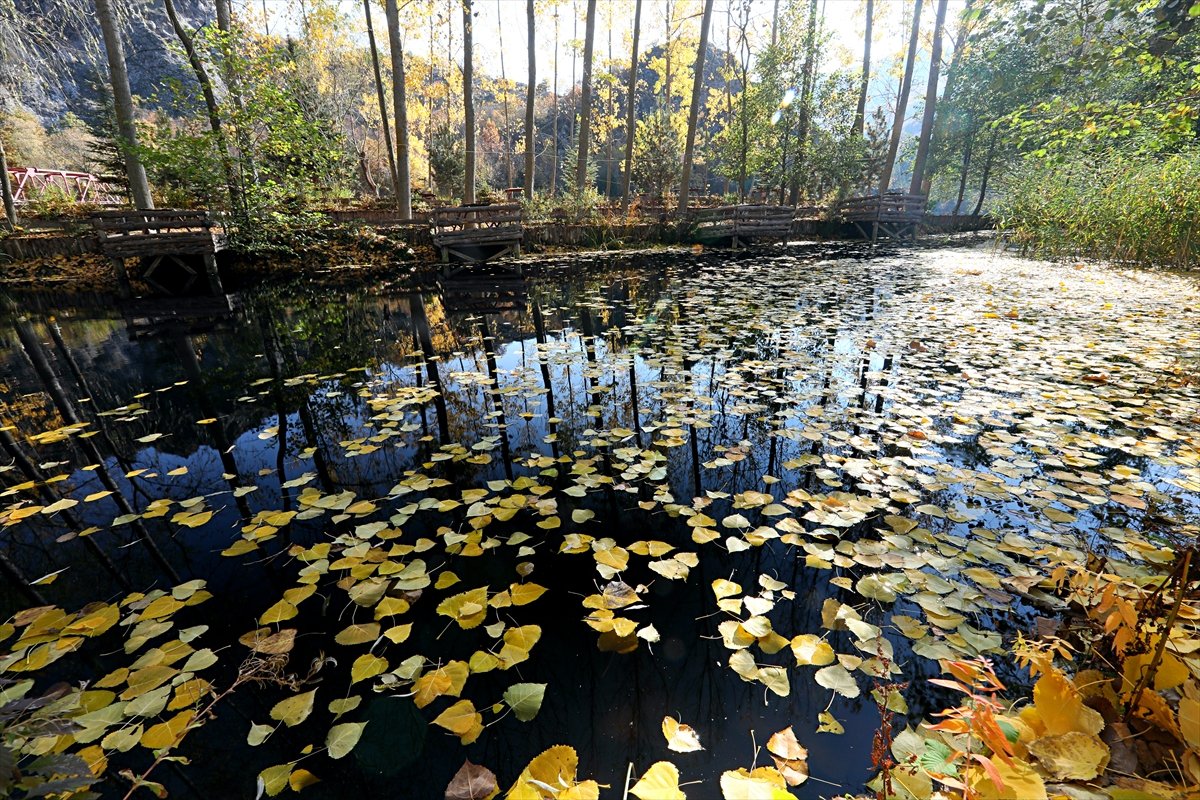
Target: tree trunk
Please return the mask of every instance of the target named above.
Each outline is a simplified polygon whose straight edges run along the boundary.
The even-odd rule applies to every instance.
[[[678,209],[681,213],[686,213],[689,194],[699,109],[701,104],[704,87],[704,72],[713,4],[713,0],[705,0],[701,22],[701,27],[696,60],[693,69],[693,86],[688,121],[679,198]]]
[[[975,134],[973,130],[968,136],[967,140],[964,146],[963,160],[960,175],[959,186],[956,203],[953,212],[953,216],[958,216],[963,202],[971,160],[973,144]]]
[[[473,57],[472,0],[462,0],[463,24],[464,32],[463,65],[464,122],[466,143],[465,160],[464,204],[475,203],[476,140],[475,117],[473,94]]]
[[[8,164],[3,142],[0,137],[0,194],[2,198],[5,216],[5,225],[11,230],[17,227],[17,217],[12,189],[8,172]]]
[[[866,0],[866,25],[864,39],[864,49],[858,103],[851,131],[852,137],[861,137],[863,133],[865,120],[865,108],[867,103],[870,71],[874,8],[874,0]]]
[[[230,0],[215,0],[216,13],[218,30],[224,33],[230,33],[232,26],[231,4]]]
[[[535,111],[536,89],[535,4],[534,0],[527,0],[527,40],[528,71],[525,119],[524,195],[528,200],[533,198],[535,183]]]
[[[509,88],[507,84],[503,39],[504,17],[500,0],[497,0],[497,18],[500,23],[498,27],[498,43],[500,55],[501,77],[501,83],[503,94],[503,109],[504,129],[500,137],[506,169],[506,188],[514,186],[514,178],[511,143],[510,139],[511,129],[509,98]]]
[[[399,16],[397,0],[385,0],[385,14],[387,22],[391,63],[396,149],[397,206],[400,216],[405,219],[411,219],[412,215],[409,140],[406,94],[406,79],[403,48],[400,32]]]
[[[942,51],[942,36],[947,7],[947,0],[939,0],[936,11],[934,37],[932,41],[929,72],[921,132],[914,161],[913,173],[910,185],[910,194],[922,194],[925,168],[928,156],[934,125],[938,92],[938,84]]]
[[[580,97],[579,116],[578,155],[576,169],[575,191],[577,195],[582,196],[587,177],[587,165],[590,134],[590,118],[592,94],[592,68],[595,30],[596,24],[596,0],[588,0],[585,32],[583,74]]]
[[[985,199],[990,172],[993,164],[993,158],[996,145],[997,134],[993,132],[990,142],[982,174],[979,197],[972,213],[973,216],[979,216]]]
[[[209,125],[215,137],[227,186],[226,190],[229,198],[230,210],[237,210],[239,206],[239,195],[233,163],[223,126],[212,82],[202,61],[195,47],[193,38],[183,25],[178,15],[174,0],[164,0],[165,8],[170,22],[177,37],[184,48],[186,56],[200,87],[205,103]]]
[[[363,0],[364,11],[369,49],[371,57],[378,106],[381,117],[381,123],[390,172],[393,182],[394,195],[398,199],[401,193],[399,177],[389,122],[385,91],[383,86],[377,46],[373,28],[371,9],[371,0]]]
[[[102,31],[108,62],[118,129],[134,206],[138,209],[147,210],[155,208],[146,173],[138,153],[138,139],[134,116],[133,101],[117,19],[110,0],[93,0]]]
[[[771,31],[771,47],[775,47],[777,43],[777,36],[779,12],[779,0],[774,0],[772,16]]]
[[[550,190],[551,196],[557,196],[558,178],[560,110],[559,98],[557,93],[558,67],[558,60],[560,40],[559,13],[558,6],[555,4],[554,19],[555,41],[553,65],[552,92],[554,106],[551,163],[551,171]]]
[[[631,176],[636,126],[636,93],[638,73],[638,54],[642,0],[636,0],[632,34],[631,63],[627,91],[626,140],[622,196],[622,209],[627,213],[630,205],[631,183]]]
[[[915,0],[914,13],[903,76],[896,108],[893,127],[890,138],[888,153],[883,165],[879,191],[881,195],[888,191],[899,147],[911,85],[912,75],[919,35],[920,19],[923,0]]]
[[[805,49],[806,55],[802,70],[802,84],[797,133],[797,154],[796,161],[799,168],[793,171],[789,204],[795,206],[799,199],[799,170],[807,166],[808,147],[811,130],[812,100],[814,91],[817,41],[817,0],[811,0],[808,15]]]

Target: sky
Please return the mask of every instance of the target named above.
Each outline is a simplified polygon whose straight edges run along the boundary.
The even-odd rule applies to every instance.
[[[527,68],[526,0],[473,0],[476,17],[474,28],[476,72],[523,81]],[[554,10],[557,6],[559,32],[558,63],[558,90],[564,92],[581,78],[582,56],[573,57],[572,40],[582,41],[587,0],[537,0],[536,37],[538,82],[551,80],[555,59]],[[828,70],[860,64],[865,26],[865,0],[821,0],[824,22],[831,37],[821,65]],[[914,0],[876,0],[872,60],[875,73],[893,66],[903,57]],[[614,59],[627,62],[636,0],[598,0],[595,58],[607,60],[610,50]],[[246,0],[245,5],[260,15],[265,5],[273,33],[297,29],[299,0]],[[640,50],[665,40],[667,0],[643,0]],[[751,0],[752,40],[758,48],[769,39],[774,0]],[[731,7],[736,18],[742,0],[715,0],[710,41],[719,48],[725,47],[726,16]],[[926,0],[922,16],[924,58],[919,58],[913,86],[923,85],[927,68],[927,49],[934,23],[935,0]],[[459,0],[433,0],[443,15],[452,9],[454,15],[455,59],[461,62],[461,16]],[[684,24],[696,33],[703,0],[673,0],[677,15],[688,18]],[[429,52],[428,32],[422,30],[406,39],[405,48],[420,55]],[[362,4],[356,0],[335,0],[340,10],[358,24],[362,21]],[[965,0],[949,0],[946,35],[950,37]],[[377,31],[384,26],[383,13],[374,13]],[[445,37],[439,32],[438,48],[444,55]],[[949,55],[951,42],[947,38],[944,51]]]

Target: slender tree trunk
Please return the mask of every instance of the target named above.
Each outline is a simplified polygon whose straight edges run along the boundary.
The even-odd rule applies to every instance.
[[[741,72],[741,90],[739,95],[741,123],[741,143],[739,155],[739,172],[738,195],[740,202],[745,199],[748,164],[749,134],[749,123],[747,103],[748,95],[748,82],[750,50],[747,33],[749,25],[750,7],[748,1],[743,7],[743,13],[739,25],[740,64]]]
[[[503,108],[504,130],[500,138],[505,160],[507,181],[506,188],[514,185],[514,177],[511,142],[511,129],[509,98],[509,88],[507,84],[503,39],[504,17],[501,0],[497,0],[497,18],[500,23],[498,27],[498,44],[500,53],[501,83],[503,94]]]
[[[947,7],[947,0],[938,0],[935,19],[934,37],[932,42],[929,72],[921,132],[914,161],[913,173],[910,185],[910,194],[922,194],[925,168],[928,157],[935,119],[942,50],[942,37]]]
[[[134,106],[117,18],[110,0],[93,0],[102,31],[108,63],[119,135],[134,206],[139,209],[154,209],[154,204],[147,177],[138,152],[138,139],[134,116]]]
[[[382,74],[378,54],[378,50],[374,33],[371,9],[371,0],[363,0],[364,13],[365,17],[369,49],[371,56],[378,106],[381,117],[381,123],[391,177],[393,182],[394,194],[398,202],[401,192],[401,188],[391,133],[385,92],[382,80]]]
[[[771,29],[771,47],[775,47],[777,43],[778,20],[779,16],[779,0],[774,0],[773,7]]]
[[[235,172],[227,138],[225,134],[212,82],[201,58],[196,50],[193,37],[183,25],[178,15],[174,0],[164,0],[165,8],[170,22],[176,35],[183,47],[189,63],[200,87],[205,103],[209,124],[215,138],[227,186],[226,187],[231,211],[239,208],[239,195]]]
[[[873,26],[874,0],[866,0],[866,13],[863,56],[858,103],[851,131],[852,137],[862,137],[865,121],[865,111],[868,95],[870,71]]]
[[[997,134],[993,132],[990,142],[982,173],[980,190],[978,200],[972,212],[972,216],[979,216],[986,196],[988,182],[993,163],[994,152],[996,146]]]
[[[956,203],[953,212],[953,216],[958,216],[964,199],[967,181],[971,160],[973,144],[975,133],[973,130],[968,136],[967,140],[964,145],[963,160],[960,172],[959,186]]]
[[[552,93],[554,104],[550,192],[552,196],[557,196],[558,178],[559,145],[560,109],[559,98],[557,93],[558,67],[558,61],[560,42],[559,9],[555,4],[554,20],[555,40],[553,67],[553,82]]]
[[[527,0],[527,10],[528,70],[525,121],[524,195],[528,200],[533,198],[535,186],[535,111],[536,89],[535,0]]]
[[[473,59],[472,0],[462,0],[464,39],[463,62],[464,124],[466,141],[465,164],[464,204],[475,203],[476,139],[474,102],[473,95]]]
[[[793,171],[789,204],[796,205],[799,199],[800,170],[807,167],[808,144],[811,129],[812,103],[815,79],[817,28],[817,0],[811,0],[808,15],[805,47],[806,55],[802,70],[802,85],[798,120],[796,161],[798,168]]]
[[[704,88],[704,73],[713,5],[713,0],[705,0],[703,11],[696,61],[693,70],[693,83],[683,161],[678,208],[681,213],[686,213],[690,188],[698,116]]]
[[[579,130],[575,188],[577,195],[582,195],[587,178],[588,149],[590,141],[590,124],[592,93],[592,77],[593,55],[596,20],[596,0],[588,0],[585,32],[583,74],[579,110]]]
[[[5,225],[11,230],[16,228],[18,222],[12,188],[9,175],[7,158],[2,138],[0,138],[0,194],[2,198],[5,216]]]
[[[627,213],[630,205],[631,185],[631,176],[636,128],[636,102],[638,71],[638,54],[642,0],[636,0],[633,22],[630,73],[627,88],[627,98],[625,158],[622,193],[622,210]]]
[[[400,216],[405,219],[411,219],[412,215],[409,141],[406,90],[406,76],[397,0],[385,0],[385,14],[387,22],[391,63],[392,85],[396,143],[397,206]]]
[[[920,19],[923,0],[915,0],[913,18],[904,71],[896,108],[893,127],[890,138],[888,153],[884,163],[879,186],[881,195],[888,191],[902,134],[907,104],[911,86],[912,75],[919,35]]]

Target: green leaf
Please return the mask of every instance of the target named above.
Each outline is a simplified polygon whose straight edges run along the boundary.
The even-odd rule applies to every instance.
[[[334,726],[329,730],[326,740],[326,744],[330,758],[335,759],[340,759],[352,751],[359,741],[366,723],[344,723]]]
[[[547,684],[543,683],[519,683],[511,685],[504,693],[503,700],[513,711],[518,720],[525,722],[531,721],[538,713],[542,705]]]
[[[920,754],[918,762],[923,769],[930,774],[954,777],[958,776],[958,767],[952,760],[953,750],[946,744],[937,740],[926,738],[924,742],[924,751]]]

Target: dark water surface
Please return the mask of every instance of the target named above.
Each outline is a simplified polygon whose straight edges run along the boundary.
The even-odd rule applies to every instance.
[[[301,566],[287,550],[362,534],[358,526],[400,515],[398,543],[438,542],[419,557],[460,579],[452,587],[428,587],[406,615],[412,637],[385,649],[392,668],[411,655],[464,660],[493,641],[483,627],[465,630],[435,610],[443,598],[486,584],[496,593],[524,575],[548,591],[529,605],[490,610],[486,621],[542,627],[528,662],[471,676],[463,692],[483,714],[516,681],[547,683],[544,706],[530,723],[507,714],[466,747],[430,721],[449,704],[447,697],[418,710],[405,688],[347,687],[350,665],[366,648],[338,645],[332,638],[352,621],[370,621],[329,578],[288,625],[300,631],[290,668],[302,674],[320,653],[337,659],[317,673],[317,713],[251,749],[245,736],[288,691],[247,686],[221,704],[216,719],[188,736],[181,749],[192,765],[155,771],[174,797],[254,797],[256,773],[324,742],[329,701],[353,692],[364,702],[344,719],[368,722],[361,743],[342,761],[315,755],[299,763],[323,779],[305,797],[439,798],[465,757],[495,771],[505,791],[532,757],[558,743],[579,751],[579,774],[608,786],[600,796],[621,797],[630,763],[635,777],[659,759],[678,765],[689,797],[717,797],[721,772],[752,765],[769,735],[790,725],[809,751],[810,781],[792,791],[800,798],[860,791],[873,773],[869,750],[880,714],[869,694],[874,679],[858,672],[862,695],[848,699],[818,685],[789,652],[755,655],[757,663],[791,666],[786,698],[731,671],[711,583],[728,578],[755,595],[761,574],[787,585],[766,615],[781,635],[823,634],[837,652],[870,658],[860,637],[822,627],[826,598],[852,605],[890,641],[913,722],[948,700],[923,681],[939,672],[934,656],[1002,654],[1015,632],[1033,627],[1039,546],[1111,553],[1141,564],[1161,537],[1197,524],[1200,294],[1192,277],[1031,262],[962,246],[892,252],[817,245],[738,256],[682,253],[573,257],[518,278],[447,280],[441,291],[413,294],[383,286],[333,289],[288,284],[245,294],[225,311],[194,301],[131,304],[119,311],[78,298],[22,297],[0,327],[0,390],[9,433],[3,505],[115,493],[3,528],[0,550],[29,578],[66,570],[37,591],[64,609],[125,594],[96,551],[138,592],[203,577],[213,598],[179,613],[179,626],[210,625],[202,640],[223,658],[208,680],[227,685],[246,650],[236,640],[295,583]],[[628,617],[662,637],[626,653],[603,651],[582,600],[604,586],[593,541],[560,555],[570,533],[629,544],[654,540],[699,556],[685,578],[667,579],[635,553],[619,577],[642,596]],[[493,521],[472,541],[472,502],[416,508],[422,497],[461,499],[462,489],[533,485],[535,478],[556,506]],[[311,509],[312,492],[374,501],[371,512],[303,514],[244,554],[222,556],[264,512]],[[928,634],[950,650],[922,652],[889,623],[892,613],[924,620],[931,591],[969,620]],[[67,678],[91,679],[129,661],[117,645],[54,665]],[[667,714],[695,727],[706,750],[684,755],[668,751],[659,725]],[[181,502],[200,497],[213,518],[196,528],[172,522]],[[864,598],[853,587],[871,573],[891,581],[900,599]],[[0,594],[0,619],[31,602],[9,580]],[[692,508],[712,518],[713,542],[693,542]],[[788,504],[770,513],[734,498],[748,491]],[[843,735],[815,732],[826,708],[846,727]],[[40,436],[76,420],[89,436]],[[415,474],[452,483],[412,490]],[[913,519],[915,532],[883,521],[888,514]],[[109,765],[149,763],[135,751]],[[29,465],[48,483],[29,488]],[[103,796],[125,794],[114,776]],[[942,593],[932,575],[952,576]]]

